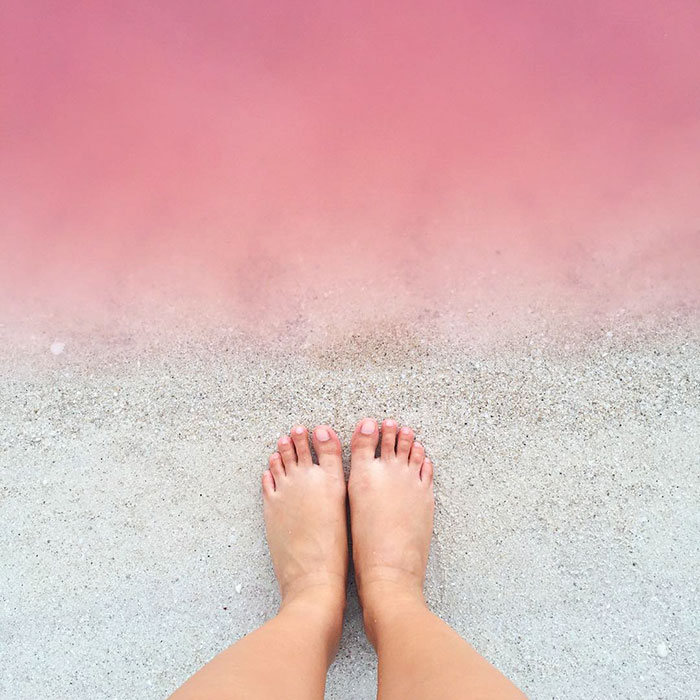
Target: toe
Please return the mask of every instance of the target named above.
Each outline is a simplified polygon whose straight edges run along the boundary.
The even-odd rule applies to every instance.
[[[313,433],[313,442],[314,448],[318,457],[319,464],[322,468],[334,471],[342,470],[341,447],[340,441],[334,430],[326,425],[321,425],[316,427]]]
[[[409,461],[409,467],[415,469],[416,473],[419,473],[425,458],[425,450],[421,443],[417,442],[414,442],[410,452]]]
[[[410,427],[405,426],[400,429],[398,436],[396,453],[398,458],[403,460],[407,460],[413,443],[414,436],[413,431]]]
[[[420,473],[421,481],[429,485],[432,485],[433,479],[433,464],[429,458],[425,458]]]
[[[351,450],[353,458],[368,459],[374,459],[376,449],[378,442],[378,430],[376,421],[370,418],[365,418],[357,425],[351,441]]]
[[[269,469],[263,472],[262,479],[262,487],[264,496],[270,498],[274,493],[275,489],[275,485],[273,477]]]
[[[297,466],[297,458],[294,445],[288,435],[283,435],[278,441],[278,451],[281,457],[285,470],[288,471]]]
[[[273,476],[277,489],[285,475],[285,471],[280,454],[276,452],[270,457],[269,462],[269,469]]]
[[[308,437],[308,431],[304,426],[298,425],[293,428],[292,433],[292,438],[296,451],[298,464],[303,467],[308,467],[312,466],[312,460]]]
[[[387,459],[396,455],[396,439],[398,427],[397,422],[391,419],[385,419],[382,424],[381,447],[381,455],[382,459]]]

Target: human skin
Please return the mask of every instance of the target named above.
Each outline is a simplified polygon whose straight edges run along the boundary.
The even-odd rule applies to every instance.
[[[280,440],[262,480],[267,537],[282,599],[279,613],[260,628],[221,653],[174,693],[171,700],[221,700],[289,698],[294,700],[323,698],[327,671],[337,649],[342,627],[348,559],[346,523],[346,492],[349,496],[353,545],[353,558],[366,633],[378,656],[378,698],[382,700],[450,698],[493,699],[525,698],[523,694],[445,623],[429,611],[422,594],[433,521],[433,464],[410,429],[389,418],[382,423],[380,457],[374,457],[380,440],[378,423],[369,417],[358,424],[351,441],[351,472],[347,492],[343,475],[340,440],[330,426],[318,426],[311,435],[319,463],[313,463],[306,427],[298,426]]]

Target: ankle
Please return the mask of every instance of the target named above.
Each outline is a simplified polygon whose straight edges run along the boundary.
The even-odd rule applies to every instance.
[[[427,611],[427,607],[421,588],[414,582],[404,582],[384,579],[364,583],[360,590],[360,597],[362,605],[364,626],[367,637],[375,648],[382,629],[387,626],[391,626],[401,616]]]
[[[313,630],[315,638],[325,647],[329,664],[337,651],[341,637],[345,604],[345,589],[335,585],[314,584],[284,596],[277,616],[287,619],[295,619],[305,628]]]
[[[340,619],[341,624],[345,606],[345,587],[344,582],[336,581],[317,582],[313,581],[305,585],[293,587],[283,592],[280,611],[294,611],[309,615],[313,620],[333,623]]]
[[[419,601],[424,604],[423,591],[423,578],[415,574],[393,567],[382,567],[376,566],[357,574],[357,581],[358,593],[364,609],[382,609],[386,603],[395,597],[400,600]]]

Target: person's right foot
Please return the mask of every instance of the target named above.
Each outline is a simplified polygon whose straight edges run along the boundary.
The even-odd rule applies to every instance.
[[[351,469],[348,487],[351,515],[354,566],[359,596],[366,612],[374,597],[381,597],[387,593],[414,596],[423,601],[422,592],[432,531],[434,505],[433,484],[433,466],[421,444],[414,441],[413,431],[406,426],[399,430],[396,421],[388,419],[382,423],[380,458],[374,458],[380,434],[375,420],[367,418],[358,424],[351,441]]]

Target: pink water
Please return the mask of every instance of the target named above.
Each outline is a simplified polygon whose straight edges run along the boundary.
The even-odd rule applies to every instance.
[[[575,2],[208,2],[5,2],[2,9],[2,142],[0,156],[1,289],[4,309],[41,305],[107,315],[125,299],[142,298],[155,315],[163,304],[251,313],[265,319],[293,314],[297,305],[321,314],[326,299],[334,298],[336,312],[382,314],[382,298],[403,308],[466,309],[487,304],[560,303],[645,309],[700,304],[700,3],[614,0]]]

